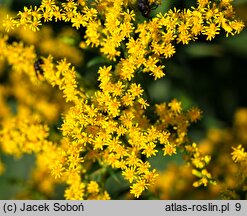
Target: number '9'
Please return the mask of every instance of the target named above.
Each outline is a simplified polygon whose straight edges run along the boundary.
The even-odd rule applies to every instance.
[[[241,204],[240,203],[236,203],[235,206],[236,211],[240,211],[241,209]]]

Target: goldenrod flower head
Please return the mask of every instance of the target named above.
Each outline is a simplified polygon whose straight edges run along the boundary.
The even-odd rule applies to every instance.
[[[175,99],[174,99],[167,105],[170,107],[171,111],[175,113],[176,115],[176,113],[180,113],[182,109],[181,106],[181,102],[180,102]]]
[[[232,148],[234,151],[231,153],[233,161],[235,162],[246,161],[247,157],[247,154],[242,146],[243,145],[239,145],[237,148],[233,147]]]
[[[97,183],[98,182],[93,181],[89,181],[91,182],[87,185],[87,189],[88,193],[98,193],[99,191],[99,187]]]

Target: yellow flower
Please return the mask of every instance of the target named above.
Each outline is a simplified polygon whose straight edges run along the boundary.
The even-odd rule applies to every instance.
[[[16,23],[14,19],[10,17],[9,16],[8,14],[7,17],[3,24],[3,26],[6,30],[8,33],[11,29],[12,31],[16,25]]]
[[[71,200],[81,200],[83,199],[85,184],[83,183],[75,183],[75,182],[72,184],[67,188],[66,188],[64,197],[66,198],[64,199]]]
[[[146,183],[144,181],[140,180],[136,183],[135,183],[131,186],[129,187],[131,188],[130,192],[132,195],[133,193],[135,197],[138,198],[139,198],[139,197],[143,191],[144,191],[146,187]]]
[[[234,151],[231,153],[233,161],[236,162],[240,162],[246,160],[247,160],[247,154],[242,146],[243,145],[238,145],[238,147],[237,148],[233,147],[232,148]]]
[[[165,58],[169,58],[173,56],[175,52],[175,47],[170,43],[166,44],[164,47],[164,52],[163,50]]]
[[[131,184],[136,178],[136,169],[132,167],[124,169],[124,172],[123,170],[122,174],[126,180],[128,180]]]
[[[208,26],[204,26],[203,34],[204,34],[208,37],[205,39],[210,40],[212,40],[216,35],[220,33],[219,31],[220,31],[219,25],[218,27],[217,24],[213,23],[210,23],[209,21]]]
[[[48,11],[52,11],[55,5],[55,1],[53,0],[42,0],[40,8],[43,9],[43,8]]]
[[[90,181],[87,186],[87,189],[88,193],[99,193],[99,186],[97,182],[95,181]]]
[[[146,100],[142,99],[144,98],[139,98],[141,99],[138,99],[138,101],[141,105],[142,110],[143,109],[146,109],[149,105]]]
[[[51,167],[51,171],[52,175],[56,178],[60,178],[63,174],[63,173],[65,170],[65,169],[61,163],[60,161],[56,161]]]
[[[148,158],[152,156],[155,156],[158,151],[158,150],[155,149],[156,145],[152,142],[150,142],[145,145],[143,147],[144,151],[143,149],[142,154],[146,155],[147,159]]]
[[[170,156],[174,154],[176,154],[176,147],[173,145],[169,143],[167,145],[166,143],[163,149],[162,149],[164,153],[163,154],[164,156],[169,155]]]
[[[194,107],[190,109],[187,114],[188,114],[189,118],[191,122],[195,122],[201,118],[201,114],[202,114],[201,110],[200,110],[196,107]]]
[[[181,107],[181,102],[180,102],[175,99],[173,99],[168,105],[172,111],[176,114],[182,113],[181,112],[182,108]]]

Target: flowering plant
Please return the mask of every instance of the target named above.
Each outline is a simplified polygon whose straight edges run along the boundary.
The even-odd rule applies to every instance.
[[[64,199],[110,199],[111,195],[107,192],[106,183],[110,178],[118,182],[122,177],[128,184],[130,194],[138,198],[155,183],[158,176],[157,170],[151,165],[150,160],[160,152],[166,157],[171,157],[180,152],[192,167],[192,173],[199,178],[192,184],[197,187],[215,182],[206,167],[211,159],[210,155],[201,154],[197,145],[187,137],[189,125],[201,118],[201,111],[193,106],[186,111],[182,110],[182,103],[176,99],[158,104],[154,104],[149,97],[142,80],[149,75],[156,80],[165,76],[165,64],[176,52],[177,44],[185,45],[203,38],[210,41],[220,34],[231,35],[238,34],[244,27],[243,22],[235,18],[234,11],[230,0],[197,0],[196,5],[186,9],[172,9],[154,14],[152,9],[159,8],[162,2],[150,0],[141,1],[129,0],[98,0],[94,1],[78,0],[57,1],[53,0],[42,0],[40,5],[27,7],[14,16],[2,9],[1,18],[6,14],[6,19],[1,19],[0,58],[5,84],[1,86],[0,107],[0,144],[2,153],[20,157],[24,154],[35,154],[36,159],[31,181],[40,191],[48,196],[53,193],[56,185],[65,184]],[[95,85],[88,83],[82,65],[90,51],[97,53],[98,57],[89,62],[96,66],[101,60],[102,66],[97,68],[97,81]],[[73,28],[66,27],[57,35],[47,23],[52,23],[56,30],[62,22]],[[0,170],[4,169],[2,164]]]

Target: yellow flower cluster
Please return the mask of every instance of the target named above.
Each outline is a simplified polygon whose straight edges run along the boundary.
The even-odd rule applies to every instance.
[[[246,163],[247,159],[247,154],[244,149],[243,147],[242,149],[242,145],[240,145],[236,148],[233,147],[233,151],[234,150],[231,154],[232,154],[232,158],[234,161],[235,162],[241,162]]]
[[[85,28],[84,40],[80,44],[81,48],[90,47],[98,47],[100,53],[108,58],[112,64],[98,68],[98,76],[99,88],[90,94],[80,84],[83,79],[79,80],[74,66],[65,59],[57,60],[51,55],[39,58],[41,62],[37,63],[37,56],[33,45],[25,47],[23,42],[8,43],[8,37],[4,35],[0,37],[0,60],[6,61],[11,67],[10,81],[12,88],[0,87],[4,89],[0,96],[0,112],[6,115],[1,121],[0,136],[0,145],[3,152],[17,156],[27,153],[35,153],[37,157],[36,168],[33,174],[33,181],[38,183],[40,190],[47,194],[52,193],[54,184],[64,182],[67,186],[64,195],[66,199],[111,199],[104,185],[105,178],[110,175],[113,171],[120,170],[122,175],[130,184],[130,192],[137,198],[154,183],[158,175],[156,169],[152,168],[148,158],[156,156],[158,151],[163,151],[164,156],[172,156],[179,150],[186,150],[192,163],[198,169],[193,171],[200,179],[194,186],[207,185],[211,180],[211,176],[204,167],[210,162],[210,156],[201,156],[195,144],[190,145],[186,135],[190,123],[200,119],[201,111],[196,108],[192,108],[186,112],[182,110],[181,103],[175,99],[168,103],[158,104],[151,106],[141,84],[136,79],[139,71],[151,74],[155,80],[164,76],[164,59],[172,57],[175,52],[175,43],[187,44],[191,41],[196,40],[199,35],[206,35],[206,40],[211,40],[218,34],[220,29],[225,30],[227,34],[235,34],[240,32],[244,26],[242,22],[235,19],[230,1],[220,1],[216,3],[205,0],[198,0],[197,7],[180,11],[175,9],[163,14],[159,14],[151,20],[146,20],[142,23],[136,23],[135,14],[131,9],[132,1],[120,0],[99,0],[90,2],[69,0],[60,4],[52,0],[42,0],[40,7],[26,7],[18,13],[16,18],[8,17],[2,24],[6,31],[13,30],[18,27],[36,32],[44,22],[57,21],[71,22],[72,27],[77,29]],[[6,96],[14,96],[16,111],[10,111],[5,102]],[[59,127],[61,134],[51,135],[51,129],[62,115],[62,123]],[[45,182],[38,181],[44,176],[49,176]],[[61,98],[61,94],[65,98],[65,102]],[[54,87],[51,94],[51,86]]]
[[[17,116],[2,122],[4,127],[0,134],[2,140],[5,140],[1,144],[2,150],[8,154],[14,155],[18,157],[22,155],[20,154],[26,153],[39,152],[42,148],[43,144],[48,136],[48,129],[46,125],[41,125],[38,118],[32,118],[28,117],[28,113],[25,113],[25,110],[21,110]]]
[[[247,175],[246,171],[247,161],[247,154],[246,150],[247,142],[246,132],[247,128],[247,108],[240,108],[235,113],[234,124],[232,128],[214,129],[209,130],[206,138],[201,140],[198,145],[194,144],[192,146],[188,146],[190,152],[194,154],[192,157],[188,155],[192,167],[187,164],[180,164],[170,163],[164,171],[160,172],[156,184],[150,188],[151,192],[155,195],[157,199],[237,199],[246,199],[246,183]],[[212,183],[212,179],[208,179],[210,176],[209,171],[216,181],[216,184],[209,184],[207,190],[200,187],[199,186],[194,191],[191,185],[198,186],[211,181]],[[208,162],[211,158],[211,161],[207,168],[200,168],[203,164]],[[195,180],[195,176],[199,178],[199,180]],[[206,155],[212,155],[210,157]]]
[[[148,22],[138,23],[136,28],[134,24],[135,18],[135,12],[127,7],[133,1],[113,0],[109,0],[105,1],[101,0],[94,1],[88,6],[85,1],[77,1],[70,0],[58,6],[54,0],[43,0],[40,7],[29,8],[25,7],[23,12],[19,12],[16,18],[8,17],[3,25],[7,31],[19,27],[29,28],[34,31],[38,30],[42,20],[46,22],[54,20],[57,21],[62,20],[66,22],[71,22],[73,27],[77,29],[85,27],[85,41],[82,46],[100,47],[100,51],[108,58],[114,61],[118,61],[118,73],[122,80],[130,80],[134,77],[134,73],[140,69],[144,72],[149,73],[157,79],[164,76],[164,70],[163,60],[172,57],[175,52],[175,43],[179,43],[186,44],[197,39],[199,35],[205,35],[207,40],[212,40],[222,29],[226,32],[226,36],[237,34],[242,30],[244,26],[243,22],[235,19],[233,8],[230,1],[225,1],[212,2],[208,0],[197,0],[197,7],[191,7],[190,9],[178,10],[177,9],[171,10],[164,14],[157,14],[157,16]]]
[[[79,33],[75,29],[69,28],[62,28],[58,30],[54,30],[51,26],[47,25],[43,25],[38,34],[30,29],[22,28],[16,28],[8,32],[8,36],[16,38],[22,41],[26,44],[35,46],[35,49],[40,51],[44,55],[52,55],[54,58],[59,59],[66,57],[68,61],[76,65],[81,65],[83,62],[83,54],[78,47],[72,45],[77,45],[79,42]],[[0,13],[0,17],[5,17],[9,14],[12,14],[8,11],[4,10],[4,8],[1,8]],[[0,20],[0,30],[2,33],[5,29],[2,24],[3,20]]]
[[[210,154],[214,154],[214,152],[220,152],[220,156],[211,161],[211,164],[215,163],[218,167],[210,167],[213,165],[209,165],[208,169],[216,179],[218,184],[219,190],[224,197],[228,199],[246,199],[245,193],[246,191],[246,184],[247,174],[246,170],[247,160],[247,154],[245,150],[247,145],[247,139],[246,135],[247,125],[247,108],[240,108],[235,112],[234,123],[232,128],[221,129],[211,129],[208,133],[208,137],[200,143],[200,149],[203,153]]]
[[[176,148],[185,141],[185,138],[190,121],[195,121],[195,111],[199,119],[200,111],[195,108],[186,113],[182,112],[180,103],[175,99],[167,104],[156,105],[156,114],[159,120],[154,124],[150,124],[148,117],[145,114],[145,110],[148,105],[142,95],[143,91],[140,85],[133,82],[120,81],[114,82],[115,78],[111,66],[99,68],[99,72],[100,90],[96,91],[94,95],[90,97],[86,97],[84,93],[78,89],[78,85],[74,68],[64,60],[53,63],[52,57],[43,58],[42,70],[44,70],[43,76],[45,80],[53,86],[58,86],[59,90],[62,91],[66,101],[73,104],[63,118],[64,120],[61,128],[64,139],[60,140],[62,147],[51,149],[53,144],[46,140],[48,134],[48,130],[47,126],[41,124],[32,118],[32,114],[24,109],[18,111],[18,117],[8,118],[3,123],[3,129],[1,132],[2,148],[7,153],[17,155],[34,152],[39,154],[42,149],[42,159],[46,154],[53,152],[52,157],[48,160],[52,175],[56,178],[60,178],[67,183],[71,185],[65,194],[66,198],[71,199],[83,198],[83,194],[81,178],[79,174],[91,172],[82,165],[85,163],[98,163],[104,167],[110,166],[113,168],[121,169],[124,178],[132,184],[131,191],[136,197],[140,196],[142,192],[152,184],[157,176],[155,169],[150,169],[151,166],[148,161],[143,161],[142,157],[148,158],[156,155],[159,147],[156,145],[161,145],[165,155],[171,155],[176,153]],[[18,51],[19,55],[19,60],[12,60],[11,55],[6,51],[6,56],[9,64],[13,66],[13,70],[18,67],[19,74],[13,74],[13,77],[25,74],[34,77],[35,73],[31,63],[21,59],[31,59],[35,54],[30,51],[31,49],[15,44],[5,46],[4,39],[2,43],[3,50],[9,50],[14,49]],[[16,96],[19,100],[21,105],[22,100],[30,105],[34,106],[34,102],[31,95],[29,101],[25,88],[21,90],[16,87]],[[27,58],[27,50],[31,53],[29,58]],[[173,128],[172,132],[168,131],[168,126]],[[79,195],[71,190],[81,194]],[[73,181],[70,179],[74,176]],[[48,144],[48,151],[46,148]],[[75,183],[77,179],[78,184]]]
[[[193,183],[194,188],[195,187],[198,187],[202,185],[207,186],[209,182],[210,183],[216,183],[212,180],[212,176],[211,175],[205,168],[209,163],[211,159],[211,156],[208,155],[202,156],[196,144],[194,143],[190,146],[186,146],[186,150],[191,154],[190,157],[191,162],[195,168],[192,170],[192,174],[193,174],[199,178],[200,178],[199,180]]]

